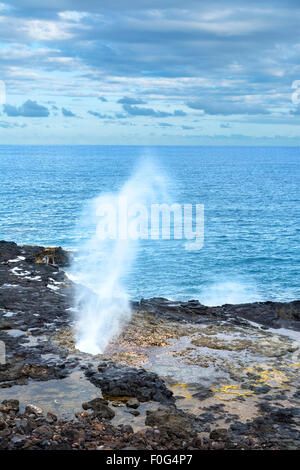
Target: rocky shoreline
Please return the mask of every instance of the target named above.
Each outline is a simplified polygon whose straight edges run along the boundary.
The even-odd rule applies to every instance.
[[[0,449],[271,449],[295,449],[300,448],[299,361],[300,301],[288,302],[260,302],[249,304],[207,307],[194,300],[178,302],[157,298],[132,302],[133,320],[109,347],[104,355],[91,356],[76,350],[74,344],[74,311],[72,301],[73,284],[63,270],[69,263],[68,253],[61,249],[32,246],[19,246],[12,242],[0,241],[0,339],[5,345],[5,362],[0,365]]]

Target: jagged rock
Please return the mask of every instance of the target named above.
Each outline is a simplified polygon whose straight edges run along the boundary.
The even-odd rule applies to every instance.
[[[258,302],[235,305],[225,305],[216,309],[218,312],[218,309],[222,308],[223,312],[232,316],[249,320],[268,327],[277,328],[292,328],[299,331],[300,329],[300,301],[292,301],[290,302]]]
[[[92,400],[91,401],[82,403],[82,407],[84,410],[93,409],[91,410],[96,411],[98,410],[104,405],[108,405],[108,401],[105,400],[101,398],[96,398]]]
[[[46,248],[43,248],[35,255],[34,260],[35,263],[40,263],[49,264],[55,266],[65,267],[70,265],[70,258],[69,253],[64,250],[60,247],[50,247]]]
[[[138,311],[145,311],[159,317],[180,321],[187,320],[190,322],[199,323],[215,321],[216,319],[223,320],[230,320],[236,324],[247,325],[246,319],[267,327],[278,328],[289,328],[300,331],[300,301],[282,302],[258,302],[232,305],[228,304],[216,307],[208,307],[201,304],[196,300],[191,300],[187,302],[173,301],[163,298],[151,298],[149,299],[143,299],[139,302],[132,302],[132,307]]]
[[[40,438],[47,439],[51,439],[53,435],[53,430],[50,426],[45,424],[46,425],[42,425],[36,428],[33,432],[36,435]]]
[[[115,412],[108,406],[108,402],[105,400],[101,398],[96,398],[88,402],[86,402],[82,404],[82,408],[85,410],[92,409],[97,416],[106,419],[111,419],[115,416]]]
[[[162,379],[159,378],[157,374],[148,372],[144,369],[138,369],[109,362],[105,364],[105,368],[103,370],[103,364],[100,364],[99,369],[103,372],[92,371],[88,369],[85,373],[89,380],[96,386],[101,388],[103,394],[113,397],[133,397],[144,402],[150,400],[162,402],[174,402],[173,394],[165,385]]]
[[[5,343],[6,364],[0,364],[0,388],[9,387],[15,384],[26,384],[29,378],[36,380],[48,380],[52,378],[65,378],[76,365],[76,360],[68,361],[63,361],[58,357],[62,355],[62,349],[49,340],[58,328],[68,327],[70,320],[70,314],[68,310],[72,305],[72,284],[58,268],[50,264],[36,263],[35,259],[44,247],[28,246],[19,246],[12,242],[0,241],[0,340]],[[58,264],[66,261],[63,257],[67,255],[62,249],[55,249],[55,253],[60,256],[60,260],[55,258]],[[38,345],[34,338],[41,336],[48,340]],[[51,354],[56,355],[57,359],[50,361],[42,357]],[[31,342],[33,347],[27,347]]]
[[[204,400],[208,398],[213,396],[215,394],[208,388],[204,388],[204,387],[198,390],[194,395],[193,393],[193,397],[198,399],[200,400]]]
[[[110,419],[115,415],[106,400],[98,399],[97,404],[88,401],[85,409],[94,411],[77,413],[77,421],[68,421],[50,414],[45,417],[27,409],[26,413],[20,413],[18,400],[4,400],[0,406],[0,449],[41,448],[53,449],[92,448],[102,447],[107,448],[144,448],[149,445],[152,449],[213,448],[260,448],[281,449],[300,448],[300,434],[297,425],[299,414],[296,405],[299,393],[295,379],[287,393],[279,388],[274,392],[267,383],[259,382],[260,378],[257,374],[249,375],[240,387],[254,391],[250,398],[235,397],[236,400],[260,399],[265,402],[258,405],[259,416],[245,423],[239,422],[240,415],[228,414],[222,407],[223,403],[204,408],[199,402],[199,415],[193,417],[176,409],[172,393],[159,376],[142,369],[118,365],[107,360],[100,364],[98,370],[93,368],[98,358],[89,358],[76,352],[71,341],[66,345],[65,338],[66,334],[72,339],[70,328],[73,284],[56,265],[67,262],[60,257],[60,250],[56,251],[58,258],[50,259],[51,253],[42,247],[19,246],[14,243],[1,241],[0,246],[0,341],[5,341],[6,355],[6,364],[0,364],[0,383],[2,398],[18,397],[22,394],[13,395],[13,389],[8,390],[9,395],[5,395],[7,387],[43,380],[64,378],[79,364],[89,380],[101,389],[105,396],[121,397],[124,409],[117,414],[127,412],[128,420],[140,412],[125,405],[130,397],[140,401],[153,400],[166,404],[169,408],[148,413],[146,422],[149,428],[136,434],[125,432],[107,422],[102,423],[101,418]],[[250,336],[253,330],[260,330],[260,326],[250,325],[248,319],[266,327],[284,327],[300,330],[300,302],[261,302],[250,304],[207,307],[194,300],[186,302],[177,302],[156,298],[132,303],[133,309],[139,312],[142,319],[148,317],[159,324],[166,324],[165,320],[171,320],[175,326],[186,323],[197,329],[197,324],[203,324],[208,332],[217,325],[245,327]],[[192,388],[195,398],[202,400],[212,395],[210,389],[195,383]],[[294,349],[288,345],[285,350],[287,362],[278,360],[278,369],[288,376],[290,359]],[[220,429],[214,429],[221,419],[228,425],[227,436],[219,439]],[[195,432],[212,433],[211,438],[195,439]],[[140,406],[141,416],[145,406]],[[278,356],[283,352],[278,347]],[[230,379],[236,381],[235,377],[231,374]]]
[[[145,422],[146,426],[156,426],[160,431],[162,433],[182,439],[188,439],[196,435],[196,432],[193,426],[193,421],[186,415],[178,410],[172,410],[168,408],[159,408],[155,411],[147,410],[147,414]]]
[[[8,400],[3,400],[1,404],[0,405],[0,411],[3,412],[15,411],[15,412],[19,411],[19,402],[18,400],[10,399]]]

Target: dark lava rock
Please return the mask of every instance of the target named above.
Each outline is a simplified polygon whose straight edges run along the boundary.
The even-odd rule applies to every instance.
[[[122,431],[123,433],[132,434],[134,433],[132,426],[128,425],[123,425],[122,427]]]
[[[139,400],[135,398],[133,398],[129,399],[126,403],[126,406],[130,408],[137,409],[140,405],[140,404]]]
[[[267,385],[262,385],[264,386],[258,386],[248,387],[256,393],[254,394],[265,394],[269,393],[272,389],[271,387]]]
[[[32,432],[36,435],[41,438],[47,439],[51,439],[53,435],[53,431],[51,427],[48,425],[42,425],[38,427]]]
[[[2,412],[6,412],[13,411],[18,412],[19,410],[19,402],[18,400],[10,399],[8,400],[3,400],[1,404],[0,405],[0,411]]]
[[[104,448],[109,449],[132,448],[172,449],[209,448],[244,448],[291,449],[300,447],[300,434],[296,424],[300,414],[297,408],[275,407],[274,397],[265,385],[256,388],[264,402],[258,405],[260,416],[246,423],[239,423],[237,416],[225,414],[221,404],[202,409],[196,418],[176,409],[172,393],[158,375],[136,368],[118,365],[108,361],[100,364],[98,370],[93,369],[94,359],[88,365],[83,357],[70,356],[69,346],[57,338],[62,330],[69,329],[72,318],[69,310],[72,305],[73,284],[59,267],[68,264],[68,254],[60,248],[46,248],[38,246],[19,246],[14,243],[1,241],[0,246],[0,341],[4,341],[6,352],[6,364],[0,364],[0,387],[4,389],[16,385],[25,385],[32,380],[39,381],[64,378],[79,365],[92,383],[101,388],[105,396],[133,398],[141,401],[154,400],[168,405],[168,409],[161,409],[147,414],[146,424],[150,427],[137,433],[126,432],[111,425],[107,420],[112,418],[114,413],[105,400],[87,402],[83,408],[94,411],[76,413],[77,421],[67,421],[48,413],[46,417],[27,408],[26,413],[20,413],[18,400],[4,400],[0,405],[0,449],[58,449],[63,450]],[[300,329],[300,302],[260,302],[249,304],[207,307],[194,300],[186,302],[177,302],[156,298],[132,303],[133,309],[176,322],[203,323],[226,322],[243,326],[251,320],[267,327],[282,327]],[[231,420],[226,439],[213,434],[219,428],[213,430],[210,438],[195,438],[195,433],[203,432],[208,433],[217,426],[215,422],[226,417]],[[210,389],[195,389],[195,397],[202,400],[210,395]],[[127,413],[138,414],[135,409],[127,408]],[[292,400],[299,398],[299,392],[295,392]]]
[[[197,393],[193,394],[193,397],[198,399],[200,400],[204,400],[208,398],[213,396],[215,394],[209,389],[204,387],[200,389]]]
[[[105,400],[101,398],[96,398],[92,400],[91,401],[82,403],[82,408],[85,410],[91,409],[94,411],[98,411],[104,405],[108,405],[108,401]]]
[[[272,302],[259,302],[235,305],[223,305],[225,306],[215,308],[217,311],[221,309],[225,314],[246,319],[268,327],[277,328],[291,328],[300,331],[300,301],[295,301],[283,303],[284,302]]]
[[[227,435],[227,429],[223,428],[217,428],[219,429],[215,429],[210,432],[210,439],[217,441],[218,440],[222,440],[226,439]]]
[[[174,409],[164,408],[159,408],[154,411],[147,410],[147,414],[145,422],[146,426],[155,426],[159,429],[161,433],[166,434],[170,436],[174,436],[180,439],[187,439],[192,437],[196,435],[196,432],[193,426],[193,420],[184,413]]]
[[[114,418],[115,414],[114,410],[109,407],[106,405],[102,405],[102,407],[99,407],[97,411],[94,412],[95,415],[103,419],[107,419],[109,420]]]
[[[28,415],[13,411],[0,412],[0,449],[29,449],[33,450],[50,449],[62,450],[83,449],[89,450],[96,449],[113,450],[124,449],[175,450],[212,449],[297,449],[300,445],[300,433],[293,425],[282,422],[275,424],[271,416],[259,417],[244,424],[237,422],[227,430],[218,428],[210,433],[210,437],[199,437],[199,429],[195,422],[195,417],[177,409],[173,405],[168,408],[160,408],[155,411],[148,411],[146,421],[147,429],[143,429],[135,433],[130,425],[122,425],[115,427],[101,416],[96,413],[90,414],[86,412],[76,413],[77,420],[53,419],[49,423],[48,418]]]
[[[291,423],[295,422],[295,418],[299,420],[300,414],[300,409],[298,408],[282,408],[284,409],[278,408],[272,408],[271,410],[270,417],[277,423]]]
[[[132,305],[134,309],[139,310],[146,311],[151,314],[157,316],[161,316],[167,319],[182,321],[183,320],[190,320],[192,316],[194,321],[201,321],[204,319],[210,319],[214,317],[214,314],[209,307],[204,306],[197,300],[191,300],[187,302],[173,301],[163,298],[152,298],[150,299],[143,299],[139,302],[133,302]]]
[[[60,247],[53,247],[55,248],[49,247],[50,248],[36,247],[40,250],[34,257],[34,263],[40,263],[49,264],[55,266],[65,267],[70,265],[70,257],[69,253],[64,250]]]
[[[6,428],[7,426],[6,422],[1,412],[0,415],[0,431]]]
[[[208,307],[201,304],[196,300],[192,300],[187,302],[173,301],[163,298],[152,298],[150,299],[143,299],[139,302],[132,302],[132,307],[138,311],[146,311],[151,314],[157,316],[178,321],[186,320],[190,322],[199,323],[210,323],[216,320],[230,321],[231,323],[243,326],[248,324],[247,320],[255,322],[265,327],[280,328],[289,328],[300,331],[300,301],[284,302],[258,302],[234,305],[226,304],[222,306],[214,307]]]
[[[115,412],[108,406],[108,402],[105,400],[101,398],[96,398],[88,402],[86,402],[82,404],[82,408],[85,410],[92,409],[97,416],[102,418],[105,419],[111,419],[115,416]]]
[[[68,327],[70,323],[70,314],[68,309],[72,306],[72,284],[66,277],[63,271],[59,270],[58,265],[62,265],[67,263],[68,254],[60,248],[47,248],[32,246],[19,246],[12,242],[0,241],[0,341],[5,342],[6,364],[0,364],[0,388],[26,384],[29,378],[36,380],[46,380],[66,377],[77,364],[76,360],[69,361],[61,359],[66,350],[62,347],[49,340],[57,332],[58,328]],[[54,258],[47,258],[46,254],[52,252]],[[38,341],[40,337],[44,338],[42,342]],[[53,358],[49,360],[50,353]]]
[[[162,379],[159,378],[157,374],[149,372],[141,368],[140,369],[116,364],[112,362],[101,363],[98,369],[102,372],[91,371],[89,368],[85,373],[89,380],[96,386],[100,388],[103,394],[112,397],[134,397],[141,401],[147,401],[151,400],[164,403],[167,402],[174,402],[173,392],[166,387]]]
[[[66,251],[59,247],[28,246],[29,245],[18,246],[15,242],[0,241],[0,260],[6,262],[15,259],[19,256],[25,257],[26,262],[31,263],[38,263],[64,267],[70,265],[70,254]]]

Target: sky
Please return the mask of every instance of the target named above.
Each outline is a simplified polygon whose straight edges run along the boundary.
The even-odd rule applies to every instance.
[[[300,0],[216,0],[209,2],[194,0],[53,0],[49,2],[37,0],[12,0],[7,3],[0,3],[0,144],[48,144],[159,145],[300,145]]]

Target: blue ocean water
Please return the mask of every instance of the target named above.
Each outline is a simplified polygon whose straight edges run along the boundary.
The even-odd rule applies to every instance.
[[[146,155],[150,158],[154,158],[160,170],[168,176],[170,196],[173,202],[205,205],[205,240],[203,249],[198,251],[186,251],[185,240],[145,240],[140,242],[135,263],[124,279],[132,298],[160,296],[176,299],[195,298],[208,305],[217,305],[229,302],[244,302],[258,300],[290,300],[300,298],[299,249],[300,229],[299,225],[300,149],[294,147],[179,147],[80,146],[0,146],[0,239],[10,240],[25,244],[59,245],[74,250],[80,240],[89,235],[78,228],[77,222],[87,201],[104,192],[118,191],[131,174],[140,158]]]

